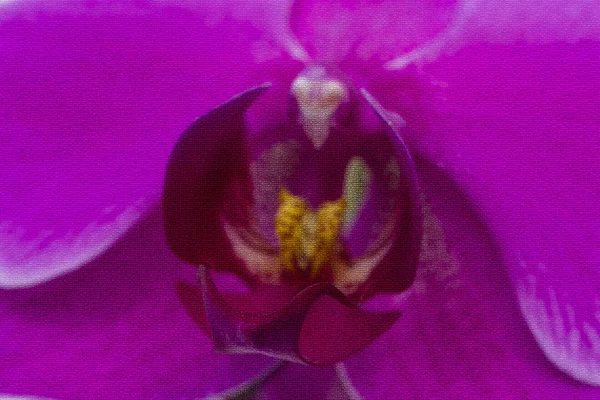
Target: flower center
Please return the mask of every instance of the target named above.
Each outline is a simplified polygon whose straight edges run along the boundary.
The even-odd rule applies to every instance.
[[[280,259],[285,268],[292,272],[308,273],[311,280],[316,279],[324,266],[335,258],[339,258],[341,247],[339,239],[339,234],[346,207],[346,201],[343,197],[336,201],[323,203],[317,210],[311,209],[305,199],[295,196],[283,188],[279,193],[279,207],[275,217],[275,230],[280,246]]]

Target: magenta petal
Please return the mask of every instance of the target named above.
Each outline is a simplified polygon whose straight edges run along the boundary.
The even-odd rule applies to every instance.
[[[463,37],[467,43],[476,43],[485,42],[509,44],[518,41],[524,41],[531,43],[545,44],[560,40],[574,43],[582,39],[589,39],[600,40],[600,25],[598,21],[600,17],[600,2],[583,0],[559,1],[537,0],[500,2],[493,0],[462,0],[463,3],[477,4],[471,17],[464,28]]]
[[[202,335],[186,313],[175,293],[175,282],[182,279],[193,279],[193,271],[172,254],[165,241],[159,212],[153,212],[149,219],[136,226],[106,253],[77,271],[32,288],[0,291],[0,393],[59,399],[183,399],[202,398],[237,385],[257,374],[274,362],[266,357],[215,354],[209,339]]]
[[[600,385],[600,246],[600,158],[598,154],[600,141],[600,42],[582,42],[577,45],[558,44],[543,46],[483,46],[468,48],[431,66],[428,72],[447,87],[440,96],[431,96],[428,106],[437,113],[429,115],[428,129],[420,132],[414,141],[416,147],[447,168],[476,204],[497,240],[527,323],[547,357],[562,370],[584,382]]]
[[[559,371],[547,361],[524,322],[507,272],[502,267],[500,249],[474,207],[451,179],[432,162],[416,161],[426,201],[431,204],[432,216],[427,210],[426,225],[426,240],[421,267],[412,289],[398,297],[403,309],[402,319],[370,346],[345,362],[350,378],[362,396],[366,399],[591,399],[600,399],[600,389],[581,384]]]
[[[445,29],[453,17],[458,1],[439,1],[339,0],[322,1],[314,0],[297,0],[292,8],[291,23],[293,31],[312,57],[320,62],[334,64],[350,56],[364,61],[371,60],[380,63],[391,59],[429,41]]]
[[[75,268],[103,251],[158,200],[168,155],[179,134],[192,119],[229,96],[263,80],[259,74],[269,74],[291,60],[275,46],[275,24],[270,29],[271,35],[260,29],[260,24],[249,22],[251,15],[232,18],[233,7],[221,8],[221,3],[204,2],[202,6],[187,7],[159,2],[96,2],[68,0],[64,2],[24,1],[4,2],[0,8],[0,45],[3,60],[0,64],[0,146],[3,152],[0,178],[0,286],[8,287],[32,285]]]
[[[259,353],[287,360],[318,365],[326,365],[335,363],[364,348],[390,327],[400,315],[396,312],[374,313],[363,311],[348,301],[344,295],[331,285],[326,283],[316,283],[301,291],[279,309],[273,309],[269,312],[257,313],[244,311],[248,306],[243,304],[251,304],[252,294],[241,300],[236,307],[226,301],[216,289],[205,268],[201,268],[201,279],[202,293],[206,318],[211,328],[212,336],[216,349],[227,353]]]

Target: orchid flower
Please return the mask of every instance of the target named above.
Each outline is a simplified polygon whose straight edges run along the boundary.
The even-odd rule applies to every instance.
[[[247,390],[273,399],[309,393],[350,398],[598,398],[600,381],[599,252],[600,142],[600,8],[593,2],[402,2],[388,1],[170,2],[36,1],[0,2],[0,135],[4,157],[0,211],[0,338],[0,394],[52,398],[198,398]],[[221,354],[213,351],[213,342],[189,317],[175,289],[177,282],[195,282],[195,270],[185,261],[204,262],[210,268],[233,268],[250,253],[221,246],[241,238],[246,250],[264,249],[275,271],[235,269],[244,279],[270,283],[289,301],[299,290],[324,281],[341,305],[350,300],[353,312],[385,319],[380,329],[345,352],[315,341],[314,353],[285,353],[306,363],[323,354],[336,367],[280,363],[265,354]],[[334,193],[318,195],[323,186],[305,162],[265,198],[247,191],[236,175],[218,169],[219,146],[230,146],[240,128],[267,135],[244,136],[249,149],[248,164],[229,162],[226,166],[245,165],[255,181],[279,144],[293,138],[307,152],[320,152],[329,156]],[[302,245],[287,245],[277,230],[277,218],[291,201],[305,205],[303,215],[311,221],[328,202],[341,208],[331,242],[304,240],[304,244],[331,244],[322,264]],[[216,237],[188,236],[191,246],[172,235],[189,233],[165,211],[166,238],[158,205],[167,173],[165,203],[186,199],[181,192],[202,184],[213,190],[227,189],[218,219],[204,214],[202,229],[213,229]],[[217,121],[234,127],[207,142],[194,166],[210,163],[213,176],[198,182],[173,160],[190,153],[178,138],[218,114]],[[403,206],[383,213],[392,228],[360,245],[355,232],[365,232],[386,199]],[[388,193],[379,189],[392,180],[368,154],[392,156],[407,190]],[[363,261],[377,243],[419,245],[388,259]],[[213,287],[243,287],[233,276],[203,270],[204,300]],[[332,88],[334,107],[329,112],[302,97],[316,87],[320,96]],[[406,277],[383,280],[395,290],[368,290],[379,271],[404,271]],[[371,267],[369,275],[349,283],[342,271],[360,260]],[[189,304],[207,304],[189,284],[179,284],[179,295],[196,318]],[[290,109],[294,112],[285,129],[272,129]],[[263,214],[252,203],[261,198],[270,199]],[[244,112],[236,117],[227,107],[237,101]],[[211,335],[224,314],[206,324]],[[390,260],[408,269],[379,268]],[[406,215],[422,217],[422,232]],[[337,256],[346,261],[337,270],[330,268]],[[270,305],[258,299],[253,304],[263,311]],[[356,181],[367,182],[352,196]],[[256,224],[241,223],[254,214]]]

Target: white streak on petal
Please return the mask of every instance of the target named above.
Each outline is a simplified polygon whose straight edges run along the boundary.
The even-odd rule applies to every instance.
[[[423,45],[386,63],[385,68],[392,70],[402,69],[413,63],[431,62],[443,53],[451,53],[469,44],[486,43],[512,44],[518,42],[537,44],[545,44],[561,41],[575,43],[580,40],[600,40],[600,3],[595,0],[577,0],[573,1],[551,0],[512,0],[499,2],[495,0],[462,0],[458,6],[453,20],[441,34]]]
[[[0,394],[0,400],[51,400],[47,398],[36,397],[30,396],[20,396],[4,395]],[[2,4],[0,0],[0,5]]]
[[[256,45],[257,48],[265,48],[265,42],[271,42],[276,44],[284,50],[293,58],[303,62],[308,62],[310,58],[305,50],[292,32],[289,23],[292,1],[288,0],[273,1],[263,0],[223,0],[212,2],[203,2],[195,0],[186,0],[175,2],[171,0],[155,0],[155,3],[182,6],[195,10],[207,16],[206,23],[210,25],[215,25],[223,21],[228,17],[243,21],[247,21],[264,33],[264,37],[260,39]],[[264,53],[259,53],[257,63],[266,57]]]
[[[51,231],[43,232],[33,239],[25,239],[27,232],[9,222],[0,222],[0,288],[19,288],[32,286],[43,282],[75,269],[99,255],[107,249],[139,219],[149,208],[149,203],[141,200],[134,206],[128,207],[118,213],[110,209],[105,210],[105,218],[109,222],[92,222],[78,232],[69,232],[60,236],[56,235]]]
[[[456,41],[463,31],[466,24],[477,10],[478,0],[464,0],[459,5],[453,19],[445,31],[427,43],[406,54],[400,56],[392,60],[385,64],[385,68],[392,70],[397,70],[402,69],[415,62],[429,61],[433,61],[445,50],[449,43]]]
[[[555,41],[565,41],[573,43],[581,39],[589,39],[596,40],[600,39],[600,3],[596,0],[572,0],[568,1],[558,0],[508,0],[500,2],[493,0],[479,0],[480,4],[470,26],[466,28],[467,34],[463,41],[474,42],[485,42],[509,44],[518,41],[540,44],[551,43]]]
[[[563,300],[559,301],[554,287],[548,287],[544,293],[534,276],[530,275],[526,281],[517,286],[517,293],[521,309],[527,323],[536,340],[548,358],[562,371],[583,382],[595,385],[600,385],[600,335],[596,327],[585,321],[581,321],[582,317],[576,314],[574,307]],[[600,298],[591,299],[590,304],[596,304],[597,309],[600,302]],[[596,309],[596,316],[600,312]]]

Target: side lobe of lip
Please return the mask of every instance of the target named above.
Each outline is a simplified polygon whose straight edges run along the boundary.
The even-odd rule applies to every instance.
[[[164,225],[168,242],[172,250],[181,258],[193,264],[206,263],[216,266],[228,265],[237,272],[242,272],[244,268],[235,256],[223,228],[221,219],[226,207],[230,211],[228,217],[234,223],[247,224],[250,204],[252,198],[246,151],[244,145],[245,126],[244,119],[245,112],[260,95],[268,88],[269,84],[264,84],[244,92],[199,118],[182,134],[170,157],[167,168],[163,197]],[[236,205],[226,204],[235,198]]]

